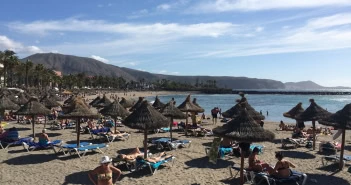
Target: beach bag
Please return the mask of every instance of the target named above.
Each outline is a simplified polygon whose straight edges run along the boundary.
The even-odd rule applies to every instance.
[[[312,148],[312,142],[307,142],[306,146],[304,147],[308,148]]]

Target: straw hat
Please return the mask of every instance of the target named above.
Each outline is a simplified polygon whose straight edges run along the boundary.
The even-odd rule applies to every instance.
[[[101,159],[100,164],[108,163],[112,162],[112,159],[109,158],[109,156],[103,156]]]

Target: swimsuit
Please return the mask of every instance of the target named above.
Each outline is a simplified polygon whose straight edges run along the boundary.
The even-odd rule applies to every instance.
[[[98,180],[108,180],[112,179],[112,172],[108,173],[98,174]]]

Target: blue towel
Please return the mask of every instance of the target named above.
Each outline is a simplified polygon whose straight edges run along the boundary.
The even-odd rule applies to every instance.
[[[92,144],[94,145],[89,145],[77,148],[77,150],[82,151],[89,150],[93,150],[98,148],[102,148],[106,147],[106,144]]]
[[[221,147],[220,146],[219,151],[220,158],[223,158],[225,155],[226,154],[230,153],[234,150],[231,148],[227,148]]]
[[[110,128],[106,127],[104,128],[93,130],[91,130],[91,134],[92,132],[95,136],[96,135],[100,133],[110,132]]]
[[[77,144],[66,144],[61,147],[65,148],[69,148],[70,149],[77,148]],[[90,143],[86,142],[80,142],[80,147],[84,147],[85,146],[90,145]]]
[[[259,144],[251,144],[250,146],[250,150],[253,151],[253,150],[256,146],[259,150],[259,154],[262,154],[263,152],[263,150],[264,146]]]

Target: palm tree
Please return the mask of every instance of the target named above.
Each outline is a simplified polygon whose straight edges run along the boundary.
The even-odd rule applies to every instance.
[[[37,64],[34,69],[36,76],[36,81],[38,85],[38,90],[42,85],[42,75],[44,68],[43,64]]]
[[[28,81],[28,75],[29,71],[33,68],[33,64],[30,60],[27,59],[26,63],[25,61],[25,85],[27,89],[29,84]]]
[[[4,82],[4,87],[6,86],[7,78],[8,63],[10,62],[12,55],[13,57],[16,53],[14,51],[8,50],[3,51],[5,52],[1,52],[0,64],[1,63],[3,64],[3,68]]]
[[[8,66],[7,66],[9,83],[8,83],[12,88],[13,86],[14,70],[16,67],[17,66],[21,63],[20,62],[17,56],[12,55],[12,56],[9,57],[8,62]]]

